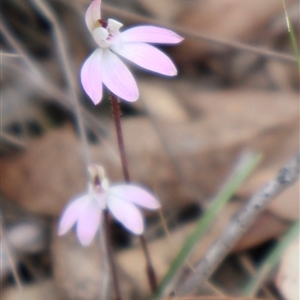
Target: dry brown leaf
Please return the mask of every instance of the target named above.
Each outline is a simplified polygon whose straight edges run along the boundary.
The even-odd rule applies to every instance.
[[[257,246],[271,239],[277,238],[283,234],[288,228],[289,224],[283,220],[267,212],[263,212],[255,221],[255,223],[251,226],[247,232],[234,248],[233,251],[239,251],[247,249],[253,247]]]
[[[283,219],[293,221],[297,220],[300,216],[300,190],[299,192],[300,185],[300,181],[298,180],[295,184],[290,187],[281,194],[274,199],[268,206],[268,210],[277,216]]]
[[[186,122],[190,120],[190,115],[179,100],[176,94],[170,89],[166,88],[161,82],[155,81],[150,84],[146,82],[142,82],[139,86],[142,100],[141,102],[147,107],[147,111],[154,117],[165,121],[166,122]]]
[[[274,84],[278,89],[283,90],[292,90],[299,85],[299,80],[294,78],[298,76],[296,72],[297,72],[296,68],[292,68],[286,64],[283,63],[275,60],[269,60],[267,66],[267,71],[273,82],[273,86]]]
[[[16,287],[6,289],[6,290],[1,291],[1,299],[4,300],[42,300],[40,299],[47,300],[65,300],[65,298],[61,297],[53,280],[49,280],[45,281],[32,284],[24,285],[21,291]]]
[[[62,294],[64,295],[64,299],[73,300],[84,300],[107,299],[107,293],[110,294],[112,290],[111,285],[110,271],[106,269],[103,263],[108,264],[101,260],[100,240],[96,239],[89,247],[83,247],[78,241],[74,233],[70,233],[65,236],[58,237],[55,230],[54,235],[52,249],[53,264],[55,281]],[[120,284],[120,288],[122,292],[122,299],[127,300],[136,299],[140,299],[142,295],[147,293],[147,281],[145,290],[137,284],[135,278],[141,274],[134,274],[129,270],[130,275],[134,278],[133,282],[120,271],[118,275]],[[144,261],[136,260],[135,264],[140,264],[141,269],[144,271],[143,266]],[[145,275],[143,271],[142,276],[146,282]]]
[[[99,299],[101,294],[100,287],[106,275],[102,274],[101,269],[100,251],[95,242],[94,244],[88,247],[83,247],[78,242],[76,238],[73,234],[69,234],[66,236],[58,237],[55,230],[55,235],[52,246],[52,258],[54,270],[55,281],[59,289],[64,296],[64,299],[73,300],[77,299],[88,300]]]
[[[300,289],[299,291],[300,281],[300,261],[299,257],[300,249],[300,236],[297,236],[292,242],[283,255],[280,265],[276,280],[276,284],[279,289],[286,300],[298,300],[300,295]]]
[[[32,141],[28,150],[15,156],[2,158],[1,161],[3,175],[2,182],[2,191],[6,194],[7,198],[15,201],[30,211],[40,213],[55,215],[59,214],[68,200],[85,190],[86,185],[85,168],[81,150],[74,132],[72,135],[72,129],[68,127],[51,132],[40,139]]]
[[[143,8],[150,12],[151,14],[157,18],[165,21],[169,20],[173,20],[177,15],[178,13],[182,12],[182,5],[178,2],[180,1],[168,0],[163,0],[165,1],[158,0],[154,0],[150,1],[146,0],[137,0],[137,2],[141,4]]]
[[[209,36],[230,40],[248,41],[262,39],[263,35],[263,28],[279,13],[283,11],[282,3],[270,0],[262,2],[258,0],[250,1],[229,0],[223,1],[213,0],[211,1],[195,1],[183,15],[181,19],[177,21],[183,27],[201,31],[205,33]],[[186,39],[180,46],[175,49],[182,60],[192,62],[200,58],[205,54],[224,50],[224,47],[214,44],[194,39]],[[288,4],[294,0],[290,0],[286,3]],[[189,55],[182,55],[184,52]]]

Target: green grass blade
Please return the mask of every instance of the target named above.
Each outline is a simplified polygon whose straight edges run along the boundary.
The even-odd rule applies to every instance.
[[[289,245],[292,240],[299,234],[300,230],[300,220],[297,220],[292,227],[283,237],[276,247],[271,252],[267,257],[259,268],[255,275],[246,287],[243,292],[243,296],[248,297],[253,297],[257,290],[262,284],[265,279],[270,273],[272,270],[278,263],[284,252]]]
[[[176,258],[173,261],[167,273],[160,284],[155,293],[153,299],[159,298],[163,293],[167,286],[171,281],[174,277],[179,269],[186,259],[195,245],[203,236],[207,229],[217,216],[224,206],[232,196],[237,189],[243,182],[253,170],[257,165],[262,155],[257,155],[253,157],[249,161],[235,172],[228,181],[227,183],[213,201],[210,207],[201,218],[198,223],[195,229],[187,239]]]
[[[287,12],[285,0],[282,0],[283,8],[284,8],[287,25],[288,30],[290,38],[293,51],[295,56],[297,60],[297,63],[299,71],[300,71],[300,58],[298,46],[296,37],[295,32],[293,28],[292,24],[288,15],[288,12]]]

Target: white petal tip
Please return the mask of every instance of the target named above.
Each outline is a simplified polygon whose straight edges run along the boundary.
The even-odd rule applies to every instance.
[[[133,98],[123,99],[129,102],[136,102],[137,101],[139,97],[135,97]]]
[[[164,72],[156,72],[159,73],[166,76],[173,77],[177,75],[178,73],[177,69],[175,68],[176,69],[168,70],[167,72],[167,70]]]
[[[176,76],[178,73],[177,69],[173,71],[170,75],[171,76]]]
[[[178,43],[182,42],[184,39],[183,37],[179,36],[178,37]]]
[[[57,232],[58,235],[60,236],[66,233],[68,231],[66,229],[61,226],[59,226]]]
[[[142,235],[144,232],[144,227],[140,228],[139,228],[132,230],[133,229],[129,229],[133,234],[138,235]]]
[[[91,98],[92,101],[94,105],[98,105],[100,103],[102,99],[93,99]]]
[[[77,237],[81,245],[85,247],[89,246],[92,242],[94,238],[94,235],[80,236],[78,236],[78,231],[77,233]]]
[[[88,247],[91,243],[91,241],[79,241],[82,246],[84,247]]]
[[[117,95],[117,96],[126,101],[130,102],[134,102],[138,100],[139,98],[139,93],[133,93],[135,94]]]

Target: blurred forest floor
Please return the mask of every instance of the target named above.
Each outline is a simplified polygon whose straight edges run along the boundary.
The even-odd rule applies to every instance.
[[[172,239],[166,235],[158,213],[147,213],[147,238],[158,279],[162,279],[180,248],[211,201],[233,169],[237,158],[246,151],[262,153],[263,158],[259,166],[251,176],[238,190],[194,250],[188,262],[193,264],[199,261],[210,245],[220,237],[227,224],[253,194],[276,175],[278,171],[299,149],[299,69],[294,55],[282,1],[201,0],[103,0],[102,11],[103,19],[113,18],[123,23],[125,27],[137,24],[152,24],[172,29],[186,39],[178,46],[163,47],[178,67],[178,76],[170,79],[146,72],[130,65],[140,89],[140,100],[132,104],[122,103],[123,114],[122,123],[131,176],[133,180],[152,189],[160,199]],[[44,0],[4,0],[2,6],[1,47],[1,198],[1,283],[3,300],[28,299],[69,299],[80,300],[107,299],[104,294],[109,282],[107,274],[100,271],[101,260],[98,242],[87,248],[81,247],[72,232],[65,237],[56,237],[57,220],[68,201],[86,189],[86,174],[81,142],[79,138],[74,105],[69,96],[70,85],[66,77],[66,63],[71,69],[89,142],[89,151],[94,162],[104,166],[112,182],[123,180],[110,108],[107,98],[96,108],[82,90],[78,75],[83,62],[96,46],[84,23],[84,13],[90,1]],[[206,288],[197,295],[217,296],[224,300],[228,297],[242,297],[244,289],[259,265],[287,231],[293,222],[299,219],[299,181],[271,202],[215,272]],[[121,288],[124,299],[147,299],[149,289],[144,271],[144,259],[137,239],[126,232],[117,223],[113,223],[113,240],[120,271]],[[299,272],[293,280],[286,280],[294,271],[283,258],[280,269],[278,265],[253,292],[251,298],[296,300],[299,295]],[[286,10],[298,41],[300,31],[299,0],[286,0]],[[291,252],[284,257],[296,257],[291,266],[299,266],[299,257]],[[184,265],[179,282],[192,271]],[[47,6],[53,14],[43,15],[42,6]],[[60,45],[66,48],[68,57],[64,57]],[[296,242],[296,254],[300,244]]]

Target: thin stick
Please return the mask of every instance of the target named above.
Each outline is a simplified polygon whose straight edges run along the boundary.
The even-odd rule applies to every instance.
[[[225,256],[226,256],[240,238],[246,231],[258,216],[266,207],[272,199],[296,181],[299,176],[300,170],[300,152],[298,152],[296,156],[283,167],[279,172],[276,178],[272,180],[250,199],[247,204],[229,224],[221,236],[208,250],[196,267],[195,271],[192,276],[188,278],[178,292],[179,296],[185,295],[196,289],[200,289],[202,285],[211,275]]]
[[[242,266],[252,278],[255,275],[256,269],[253,263],[247,254],[246,255],[245,253],[238,256],[238,259]],[[267,298],[271,300],[275,300],[276,299],[268,287],[264,282],[261,288],[264,293],[267,297]]]
[[[6,52],[0,52],[0,57],[3,58],[23,58],[18,54]]]
[[[67,40],[64,34],[57,18],[51,7],[50,7],[46,1],[42,0],[30,0],[34,5],[44,16],[48,20],[52,26],[54,34],[55,44],[59,55],[59,59],[61,63],[63,72],[65,77],[68,89],[68,93],[74,104],[75,114],[77,118],[77,124],[82,144],[83,151],[86,167],[90,164],[90,157],[89,153],[88,142],[80,107],[80,103],[76,91],[77,90],[76,83],[71,65],[70,58],[68,54],[66,43]]]
[[[0,216],[0,237],[2,241],[2,244],[7,255],[9,263],[10,264],[14,280],[15,280],[17,287],[18,290],[22,300],[23,298],[23,287],[20,276],[19,276],[16,263],[12,253],[11,252],[9,248],[8,242],[5,235],[4,230],[3,217],[1,213]]]
[[[131,11],[121,8],[116,7],[112,5],[103,3],[102,7],[104,11],[110,14],[114,14],[119,16],[126,20],[132,21],[133,20],[143,23],[148,23],[157,25],[169,28],[185,36],[191,37],[205,41],[209,43],[213,43],[237,49],[241,51],[245,51],[266,57],[292,63],[297,62],[297,58],[289,54],[275,51],[250,45],[242,42],[232,40],[228,40],[220,37],[212,37],[209,33],[200,32],[199,30],[193,29],[185,28],[179,25],[170,24],[170,23],[139,15]]]
[[[143,250],[146,261],[146,271],[148,276],[148,280],[150,287],[153,293],[156,290],[157,286],[157,281],[155,272],[153,267],[152,264],[149,252],[147,245],[146,239],[145,239],[144,235],[139,236],[141,244]]]
[[[121,113],[120,104],[118,98],[114,94],[110,93],[110,98],[112,109],[113,116],[117,137],[122,167],[124,178],[128,184],[130,182],[130,178],[128,168],[124,143],[121,125],[120,119],[121,117]],[[153,293],[156,289],[157,283],[155,272],[151,260],[146,241],[144,235],[140,235],[139,237],[146,262],[146,271],[150,288]]]
[[[169,229],[167,224],[166,219],[162,210],[161,208],[159,211],[159,213],[162,224],[164,230],[166,235],[167,236],[173,250],[173,252],[175,248],[176,250],[174,251],[178,251],[180,250],[178,245],[176,245],[176,243],[172,237],[172,236]],[[194,271],[194,268],[191,262],[190,263],[188,259],[185,259],[185,262],[188,268],[192,271]],[[171,252],[171,249],[170,250]]]
[[[43,73],[38,74],[39,81],[38,88],[44,90],[42,91],[51,97],[51,101],[57,103],[67,110],[71,110],[73,107],[68,96],[65,92],[60,89],[52,82],[50,77],[46,77]],[[105,140],[105,136],[107,136],[106,128],[104,122],[86,110],[81,106],[81,112],[84,118],[85,125],[93,129],[95,134],[101,141],[105,147],[108,147],[112,154],[117,155],[113,150],[114,150],[112,146]],[[1,62],[7,66],[13,74],[15,73],[21,76],[28,76],[28,71],[25,66],[13,64],[8,64],[6,59]]]
[[[113,251],[111,242],[110,225],[109,214],[106,208],[103,213],[104,215],[104,222],[106,237],[107,251],[107,255],[108,259],[111,269],[113,278],[113,282],[115,294],[115,300],[122,300],[120,292],[119,285],[116,268],[115,262],[113,256]]]
[[[27,149],[27,145],[19,138],[11,134],[3,132],[0,132],[0,137],[1,141],[0,150],[1,150],[6,146],[8,146],[19,150],[23,150]]]
[[[52,96],[51,94],[58,94],[57,97],[60,103],[66,106],[65,100],[70,101],[70,98],[73,102],[73,105],[75,109],[75,113],[77,118],[77,125],[82,143],[83,153],[86,166],[88,166],[90,160],[87,139],[80,105],[78,97],[76,93],[76,85],[72,71],[65,43],[66,39],[61,31],[57,18],[49,6],[42,0],[32,0],[32,2],[36,7],[52,25],[54,29],[54,35],[60,59],[62,63],[64,73],[68,87],[68,96],[61,92],[43,72],[37,64],[32,60],[23,46],[18,40],[14,38],[5,20],[2,20],[1,27],[1,31],[5,38],[15,51],[17,55],[20,55],[34,74],[39,80],[39,84],[45,86],[45,92],[48,92]],[[88,174],[86,170],[86,174],[88,178]],[[64,98],[66,99],[59,99]]]

